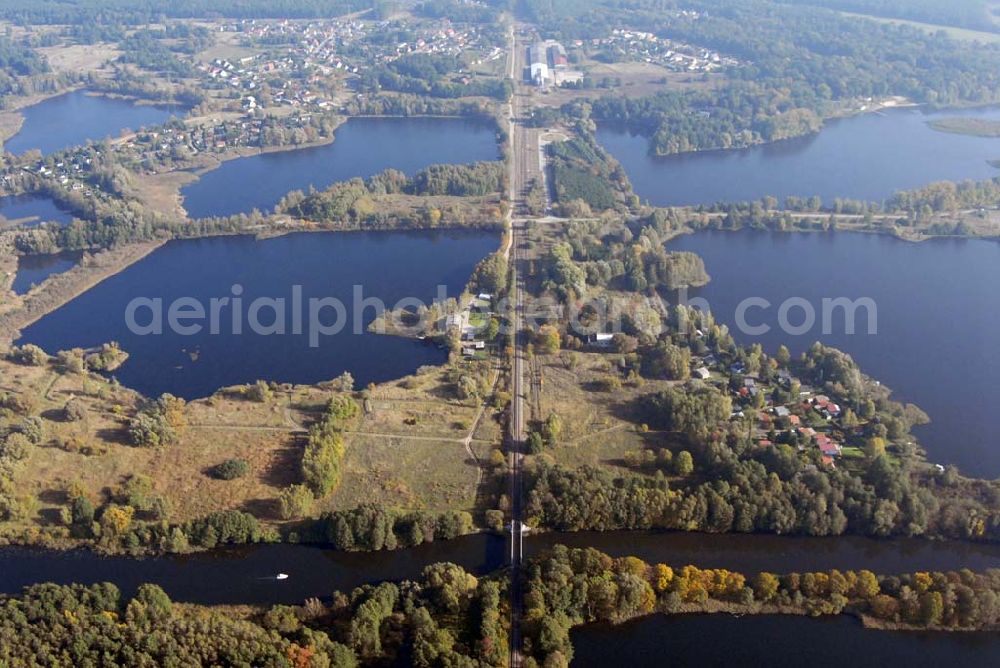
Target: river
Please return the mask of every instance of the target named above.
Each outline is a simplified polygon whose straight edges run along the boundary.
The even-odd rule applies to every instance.
[[[914,431],[933,462],[956,464],[965,474],[989,478],[1000,476],[1000,453],[995,436],[1000,430],[1000,413],[992,406],[995,379],[1000,377],[1000,357],[994,354],[1000,318],[995,291],[1000,282],[1000,245],[994,241],[942,239],[915,244],[884,236],[850,233],[791,233],[706,231],[677,238],[668,244],[669,249],[695,252],[702,257],[712,280],[705,288],[690,291],[689,298],[705,298],[718,319],[733,328],[734,334],[742,343],[760,342],[770,352],[785,343],[795,354],[818,339],[852,354],[864,372],[894,389],[896,399],[917,404],[929,414],[932,423]],[[870,335],[865,310],[859,310],[854,334],[847,334],[842,312],[829,319],[830,334],[823,334],[822,299],[844,297],[851,299],[870,298],[875,305],[877,332]],[[803,298],[816,314],[816,323],[802,334],[791,334],[781,328],[778,315],[782,304],[792,298]],[[756,337],[735,327],[738,304],[750,297],[766,299],[770,307],[749,309],[745,319],[749,325],[770,327],[769,332]],[[787,317],[792,325],[805,324],[804,311],[796,306]]]
[[[224,604],[298,604],[311,597],[328,598],[336,591],[349,591],[364,584],[390,580],[417,579],[426,565],[446,561],[455,563],[476,574],[486,573],[502,566],[505,551],[503,538],[485,535],[470,535],[451,541],[436,542],[409,549],[368,553],[336,551],[313,546],[280,544],[221,548],[208,552],[140,559],[124,557],[106,557],[84,550],[61,552],[12,547],[0,549],[0,593],[17,594],[25,586],[40,582],[91,584],[106,581],[115,583],[126,596],[132,596],[142,583],[154,583],[162,587],[174,600],[211,605]],[[289,575],[288,580],[276,580],[278,572]]]
[[[19,132],[5,142],[3,147],[7,152],[18,154],[31,150],[39,150],[45,155],[92,141],[98,141],[119,136],[123,130],[135,130],[164,123],[173,115],[178,115],[184,112],[183,108],[175,106],[139,104],[123,99],[91,94],[84,90],[80,90],[56,96],[20,110],[25,120]]]
[[[916,188],[938,180],[988,179],[1000,175],[987,161],[1000,159],[1000,139],[959,135],[935,131],[927,125],[933,120],[959,116],[1000,120],[1000,110],[990,109],[939,112],[931,114],[908,108],[872,113],[831,121],[818,134],[740,150],[710,151],[659,157],[651,155],[647,138],[619,126],[605,124],[598,128],[597,139],[624,167],[640,199],[662,207],[756,200],[766,196],[819,196],[830,204],[836,197],[880,202],[897,190]]]
[[[416,578],[427,564],[453,562],[479,575],[503,567],[506,556],[506,537],[476,534],[449,541],[440,541],[410,549],[369,553],[344,552],[305,545],[267,545],[221,548],[209,552],[142,559],[100,556],[85,550],[62,552],[12,547],[0,549],[0,593],[16,594],[22,587],[39,582],[77,583],[114,582],[128,595],[144,582],[159,584],[175,600],[207,604],[243,603],[250,604],[298,603],[310,597],[322,597],[372,582]],[[965,567],[978,570],[1000,566],[1000,546],[898,539],[880,540],[853,537],[831,538],[796,538],[758,535],[636,532],[530,534],[525,540],[525,555],[531,558],[559,543],[574,547],[592,547],[614,556],[634,555],[653,563],[725,568],[753,575],[763,569],[780,573],[794,570],[871,569],[879,573],[897,573],[921,570],[955,570]],[[273,579],[279,571],[291,576],[283,582]]]
[[[574,650],[573,668],[595,668],[618,665],[634,668],[658,668],[665,665],[719,666],[820,667],[884,668],[888,666],[977,667],[996,665],[1000,660],[1000,635],[993,633],[943,633],[878,631],[865,629],[858,621],[846,616],[816,619],[806,617],[765,615],[736,618],[727,614],[708,615],[652,616],[617,626],[591,625],[577,628],[570,632]]]
[[[173,241],[23,330],[22,339],[52,352],[117,340],[132,357],[114,375],[124,384],[152,397],[167,392],[188,399],[208,396],[223,387],[263,380],[307,384],[333,379],[348,370],[359,387],[402,377],[425,365],[444,363],[447,353],[434,346],[408,339],[366,332],[377,311],[361,300],[375,298],[389,308],[413,297],[429,306],[442,285],[445,295],[458,297],[479,260],[498,248],[498,234],[478,231],[397,232],[298,233],[260,241],[248,236]],[[194,300],[207,314],[198,333],[170,325],[169,309]],[[145,300],[132,319],[143,329],[130,328],[126,321],[127,307],[135,299]],[[209,318],[212,300],[231,299],[218,313],[214,335]],[[328,329],[311,326],[311,304],[317,304],[315,321]],[[324,305],[329,298],[344,306],[343,313]],[[150,332],[155,318],[160,317],[162,335]],[[302,305],[301,318],[295,317],[296,301]],[[276,300],[273,307],[257,300]],[[284,336],[270,325],[282,325]],[[254,303],[263,304],[254,317]],[[302,323],[301,334],[296,334],[296,323]],[[297,285],[302,299],[294,297]]]
[[[460,164],[499,159],[495,124],[491,121],[468,118],[352,118],[336,130],[334,143],[314,147],[265,153],[227,161],[182,189],[183,205],[191,218],[234,215],[256,209],[269,213],[286,193],[295,190],[307,191],[310,186],[321,190],[335,183],[358,177],[366,178],[390,168],[411,174],[433,164]]]

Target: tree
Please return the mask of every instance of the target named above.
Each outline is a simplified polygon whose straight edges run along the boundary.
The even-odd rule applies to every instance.
[[[556,445],[563,429],[562,419],[557,413],[553,412],[548,417],[543,425],[542,434],[546,443],[549,447]]]
[[[279,494],[278,500],[279,506],[279,514],[282,520],[289,520],[298,517],[306,516],[310,513],[315,498],[309,488],[304,485],[292,485],[283,489]]]
[[[654,567],[653,580],[653,585],[656,591],[661,593],[667,590],[672,584],[674,577],[674,572],[671,567],[663,564],[658,564]]]
[[[780,345],[776,354],[775,357],[776,360],[781,367],[787,367],[791,360],[791,355],[789,349],[784,345]]]
[[[535,339],[536,341],[536,346],[540,354],[554,354],[559,351],[561,343],[561,337],[557,328],[553,325],[544,325],[540,327]]]
[[[273,400],[274,393],[269,383],[263,380],[259,380],[247,388],[246,395],[252,401],[259,403],[268,403]]]
[[[690,452],[683,450],[677,454],[673,461],[674,463],[674,470],[677,475],[682,476],[690,475],[694,469],[694,465],[693,458]]]
[[[866,439],[865,450],[866,456],[873,461],[884,457],[886,453],[886,442],[884,438],[874,436]]]
[[[100,522],[103,533],[115,536],[119,536],[123,534],[130,528],[135,510],[133,507],[111,504],[105,508],[102,513]]]
[[[780,584],[778,577],[771,573],[765,572],[759,572],[755,578],[753,584],[753,589],[755,598],[764,602],[769,602],[775,597],[778,591]]]
[[[493,509],[485,511],[485,525],[488,530],[499,533],[503,531],[504,527],[504,513],[500,510]]]
[[[43,366],[48,363],[49,357],[42,349],[33,344],[26,344],[21,347],[12,347],[8,354],[8,358],[15,363],[31,366]]]
[[[73,398],[68,400],[63,409],[63,419],[68,422],[75,422],[82,421],[86,416],[86,409],[82,401],[78,398]]]
[[[353,392],[354,390],[355,381],[352,375],[348,371],[344,371],[335,381],[335,386],[342,392]]]
[[[936,591],[930,591],[923,594],[919,597],[920,613],[920,619],[922,623],[928,626],[933,626],[941,623],[944,611],[944,602],[941,593]]]

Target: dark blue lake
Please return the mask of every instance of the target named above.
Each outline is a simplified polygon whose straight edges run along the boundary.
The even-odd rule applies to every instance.
[[[1000,660],[1000,634],[984,632],[922,633],[867,630],[857,620],[845,616],[817,619],[807,617],[766,615],[737,618],[727,614],[706,615],[652,616],[617,626],[593,625],[576,628],[570,633],[574,649],[573,668],[602,667],[616,665],[638,668],[670,666],[759,666],[798,668],[802,666],[881,668],[886,666],[977,667],[996,665]]]
[[[184,109],[174,106],[140,105],[128,100],[89,94],[85,91],[76,91],[47,99],[37,104],[20,110],[25,119],[21,130],[2,145],[5,151],[18,154],[35,149],[48,154],[71,147],[120,135],[123,129],[137,130],[144,127],[162,124],[173,115],[181,115]]]
[[[191,218],[232,215],[257,209],[268,213],[290,190],[325,189],[332,184],[357,177],[366,178],[390,168],[411,174],[433,164],[461,164],[493,160],[499,158],[495,123],[486,120],[449,118],[352,118],[337,130],[332,144],[295,150],[267,153],[227,161],[182,189],[183,205]]]
[[[107,280],[24,330],[22,340],[53,351],[117,340],[132,356],[115,374],[122,383],[150,396],[168,392],[187,399],[210,395],[219,388],[261,379],[306,384],[331,379],[349,370],[359,387],[404,376],[423,365],[443,363],[446,353],[427,343],[364,332],[376,315],[373,308],[355,312],[354,286],[361,286],[363,298],[379,298],[390,308],[404,298],[415,298],[429,305],[443,285],[449,297],[459,295],[478,261],[498,248],[498,235],[490,232],[440,232],[302,233],[264,240],[247,237],[223,237],[171,242],[123,272]],[[133,333],[126,324],[127,305],[135,298],[162,300],[162,335]],[[343,331],[330,337],[309,326],[311,299],[336,298],[345,306]],[[188,334],[169,327],[169,307],[182,297],[195,300],[206,311],[200,334]],[[283,300],[284,318],[276,318],[273,307],[259,309],[255,320],[266,327],[280,319],[286,334],[256,334],[251,331],[251,307],[259,298]],[[241,290],[239,309],[231,301],[217,312],[218,334],[210,333],[211,299],[231,299]],[[334,309],[318,306],[316,320],[331,328],[340,317]],[[295,334],[295,286],[301,286],[302,334]],[[153,323],[153,305],[135,312],[135,322],[144,326]],[[233,325],[233,311],[240,312],[240,328]],[[316,347],[311,346],[309,332],[316,332]]]
[[[15,293],[20,295],[25,294],[30,290],[32,286],[40,284],[51,276],[63,273],[74,267],[80,260],[80,253],[61,253],[63,254],[23,256],[19,258],[17,269],[13,283],[12,288]]]
[[[917,404],[928,413],[933,423],[914,431],[933,462],[956,464],[966,474],[989,478],[1000,476],[1000,415],[992,399],[1000,369],[996,348],[1000,319],[995,287],[1000,285],[1000,243],[980,240],[937,239],[915,244],[884,236],[849,233],[787,233],[706,231],[674,239],[667,247],[700,254],[712,279],[705,288],[690,291],[689,297],[704,297],[719,321],[730,326],[737,340],[747,343],[759,342],[771,353],[785,343],[795,354],[818,340],[850,353],[865,373],[893,388],[895,398]],[[822,299],[871,298],[877,307],[877,335],[868,335],[866,310],[859,310],[854,335],[847,334],[842,311],[830,318],[830,334],[823,333]],[[781,305],[790,298],[803,298],[815,312],[816,323],[801,335],[782,331],[778,315]],[[771,330],[757,337],[736,328],[736,309],[745,298],[765,298],[771,307],[749,309],[744,320],[750,326],[767,325]],[[795,326],[806,323],[803,309],[795,307],[787,318]]]
[[[16,224],[28,227],[34,227],[44,223],[68,224],[72,219],[72,214],[58,207],[54,201],[46,197],[37,195],[12,195],[0,197],[0,216],[10,224]]]
[[[663,157],[651,156],[647,138],[621,127],[599,126],[598,141],[623,165],[640,199],[662,207],[756,200],[766,196],[819,196],[830,204],[836,197],[880,202],[898,190],[915,188],[940,180],[988,179],[1000,175],[987,161],[1000,159],[1000,139],[960,135],[934,131],[927,123],[936,119],[958,117],[1000,119],[1000,110],[965,110],[927,114],[914,109],[898,109],[830,121],[819,134],[741,150],[698,152]]]

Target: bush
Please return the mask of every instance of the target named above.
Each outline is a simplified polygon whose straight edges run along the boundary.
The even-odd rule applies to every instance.
[[[9,459],[15,461],[20,461],[27,457],[31,441],[24,435],[20,433],[12,433],[0,440],[0,459]]]
[[[499,533],[504,530],[504,513],[500,510],[492,509],[485,512],[485,523],[488,530]]]
[[[44,439],[45,435],[45,431],[44,424],[40,417],[32,416],[24,419],[16,428],[17,432],[24,435],[31,443],[36,445],[41,443]]]
[[[235,510],[226,510],[213,513],[203,518],[192,521],[186,527],[185,533],[189,538],[192,544],[208,548],[224,544],[245,544],[261,542],[263,535],[260,525],[255,517],[247,513]]]
[[[17,363],[32,366],[43,366],[48,362],[49,356],[40,348],[32,344],[27,344],[21,347],[13,347],[8,354],[8,359]]]
[[[184,414],[185,401],[168,394],[163,394],[158,400],[147,402],[135,417],[130,420],[128,428],[128,434],[131,441],[138,446],[153,447],[174,443],[187,424]]]
[[[249,386],[246,390],[246,396],[251,400],[260,403],[269,403],[273,398],[273,392],[270,386],[266,381],[259,380],[254,384]]]
[[[250,463],[243,459],[236,458],[227,460],[212,468],[211,472],[211,476],[217,479],[224,480],[232,480],[244,477],[250,472]]]
[[[66,403],[63,410],[63,419],[68,422],[75,422],[83,420],[86,416],[86,409],[82,401],[77,398],[73,398]]]

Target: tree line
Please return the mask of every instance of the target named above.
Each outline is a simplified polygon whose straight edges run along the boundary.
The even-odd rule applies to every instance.
[[[7,0],[0,9],[0,17],[24,25],[38,24],[71,25],[119,23],[129,25],[156,23],[165,18],[311,18],[332,17],[372,8],[373,0],[176,0],[167,4],[154,0],[83,0],[71,3],[60,0]]]
[[[365,180],[359,179],[338,183],[322,191],[294,191],[281,200],[276,208],[278,212],[315,222],[339,222],[343,221],[366,222],[378,217],[376,202],[379,197],[389,195],[483,197],[503,192],[506,188],[506,172],[502,162],[480,162],[470,165],[432,165],[409,177],[397,170],[389,169]],[[442,222],[442,212],[434,213],[428,208],[425,223],[432,227]]]
[[[918,629],[994,629],[1000,621],[1000,571],[919,572],[900,575],[877,575],[867,570],[745,574],[724,569],[702,569],[690,564],[679,569],[666,564],[649,564],[635,557],[613,558],[594,549],[574,549],[558,546],[528,564],[524,616],[526,665],[567,665],[574,655],[569,632],[573,626],[595,622],[617,623],[657,612],[665,614],[721,611],[735,614],[781,612],[818,616],[848,613],[894,627]]]

